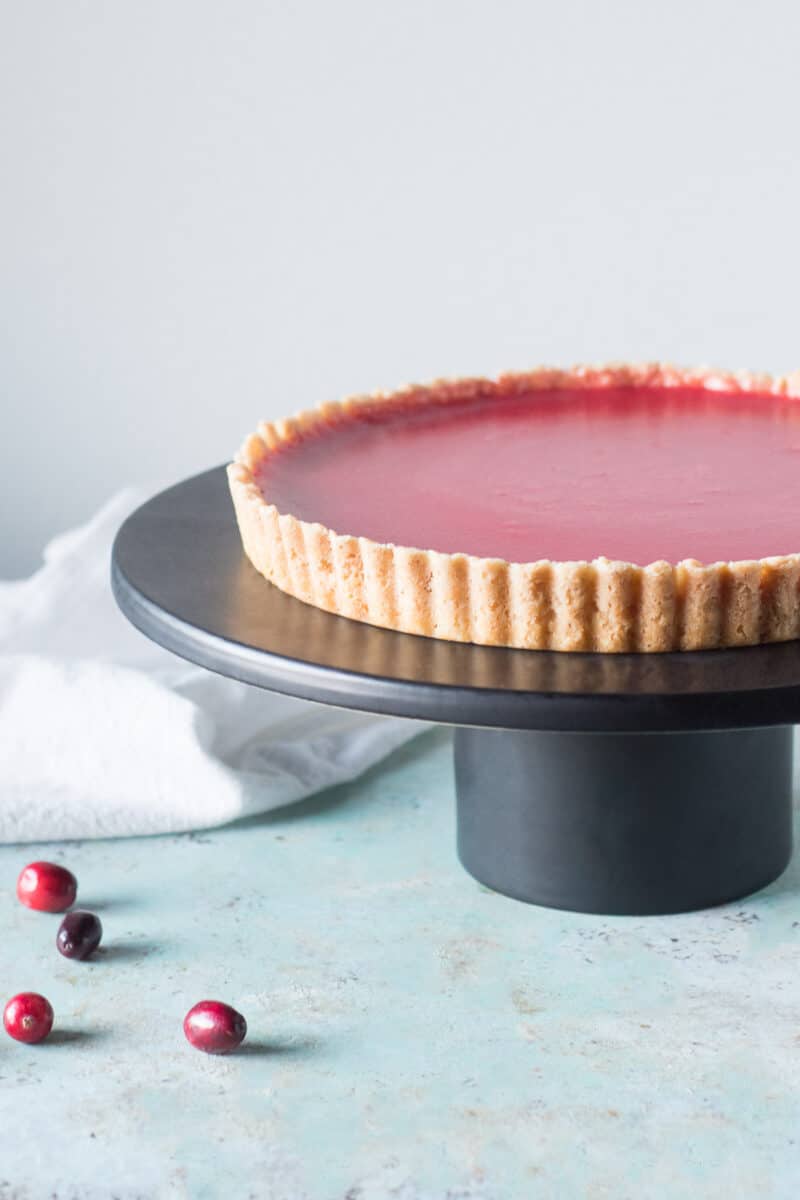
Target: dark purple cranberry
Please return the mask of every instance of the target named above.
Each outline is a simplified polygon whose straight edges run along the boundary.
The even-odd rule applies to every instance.
[[[206,1000],[198,1003],[189,1011],[184,1020],[184,1031],[188,1040],[194,1047],[207,1053],[218,1054],[233,1050],[243,1041],[247,1031],[247,1025],[244,1017],[229,1005],[218,1001]]]
[[[56,945],[61,954],[67,958],[83,960],[90,956],[99,946],[102,935],[102,925],[97,915],[85,910],[74,910],[66,915],[62,921],[58,931]]]

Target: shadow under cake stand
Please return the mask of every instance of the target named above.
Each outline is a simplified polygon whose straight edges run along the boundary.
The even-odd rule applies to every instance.
[[[243,555],[223,468],[212,469],[162,492],[127,518],[113,545],[112,580],[115,597],[124,614],[147,636],[186,659],[254,686],[342,707],[454,725],[458,853],[468,872],[491,889],[528,902],[591,913],[644,915],[699,909],[747,895],[774,880],[789,862],[792,843],[792,723],[800,721],[800,643],[721,651],[658,655],[609,655],[512,650],[451,643],[387,631],[322,612],[286,595],[259,576]]]

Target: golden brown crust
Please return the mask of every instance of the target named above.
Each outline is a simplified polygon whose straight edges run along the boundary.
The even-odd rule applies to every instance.
[[[336,423],[366,405],[446,403],[463,398],[570,385],[592,387],[650,384],[663,387],[695,385],[714,390],[768,393],[800,398],[800,374],[783,378],[650,364],[639,366],[578,367],[567,370],[541,369],[489,379],[450,380],[344,400],[273,423],[264,423],[247,439],[227,474],[245,552],[258,571],[283,591],[319,608],[385,628],[447,640],[532,649],[613,653],[708,649],[792,640],[800,637],[800,552],[761,561],[703,564],[691,559],[674,564],[661,561],[641,566],[601,558],[591,562],[553,562],[515,563],[385,544],[343,534],[278,511],[258,488],[254,473],[268,455],[316,425]]]

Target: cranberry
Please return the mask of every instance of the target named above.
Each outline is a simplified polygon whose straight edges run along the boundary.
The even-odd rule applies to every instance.
[[[46,998],[36,993],[20,993],[9,1000],[4,1011],[4,1026],[9,1035],[16,1040],[26,1043],[33,1044],[40,1042],[48,1036],[52,1028],[54,1016],[52,1007]]]
[[[88,958],[97,948],[102,938],[102,925],[98,917],[89,911],[76,909],[66,915],[62,921],[57,934],[56,945],[61,954],[68,958],[82,960]]]
[[[210,1054],[224,1053],[236,1048],[246,1036],[247,1026],[245,1018],[229,1005],[218,1001],[204,1000],[195,1005],[188,1013],[184,1021],[184,1032],[188,1040],[196,1048]]]
[[[17,896],[22,903],[35,910],[51,912],[62,912],[74,903],[77,892],[77,881],[72,873],[60,865],[42,861],[28,864],[21,872],[17,882]]]

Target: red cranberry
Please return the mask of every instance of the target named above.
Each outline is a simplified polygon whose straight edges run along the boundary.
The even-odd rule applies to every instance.
[[[247,1026],[245,1018],[229,1005],[218,1001],[204,1000],[195,1005],[188,1013],[184,1021],[184,1031],[188,1040],[194,1047],[207,1053],[215,1054],[228,1052],[236,1048],[246,1036]]]
[[[52,1007],[46,998],[36,993],[20,993],[9,1000],[4,1011],[4,1025],[7,1032],[14,1039],[25,1043],[34,1044],[42,1041],[48,1036],[52,1028],[54,1016]]]
[[[62,912],[74,903],[77,892],[77,881],[72,873],[60,865],[42,861],[30,863],[23,869],[17,881],[17,896],[22,903],[35,910],[51,912]]]
[[[66,915],[62,921],[57,934],[56,945],[61,954],[68,958],[82,960],[90,956],[99,946],[102,935],[102,925],[98,917],[89,911],[76,909]]]

